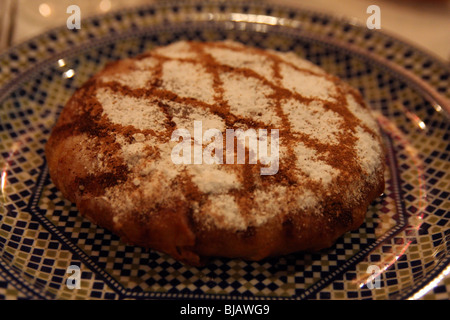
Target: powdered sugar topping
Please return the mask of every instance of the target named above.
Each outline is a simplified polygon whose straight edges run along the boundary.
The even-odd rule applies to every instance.
[[[130,137],[118,136],[116,141],[121,147],[122,156],[130,171],[130,185],[144,194],[155,193],[155,176],[168,188],[175,180],[189,177],[193,187],[204,196],[204,207],[195,209],[198,218],[226,228],[244,231],[249,225],[257,226],[292,209],[314,212],[323,199],[321,193],[311,187],[332,188],[333,183],[345,167],[337,161],[332,153],[342,146],[342,156],[369,175],[380,165],[381,143],[376,139],[377,125],[366,109],[349,92],[342,96],[339,82],[311,63],[293,54],[249,49],[239,44],[231,42],[197,44],[182,41],[154,50],[152,54],[128,62],[125,73],[108,74],[101,80],[104,86],[97,89],[96,97],[103,109],[103,115],[113,124],[132,127],[137,130]],[[204,131],[213,128],[223,132],[231,125],[235,128],[280,129],[280,170],[298,184],[294,187],[278,184],[271,188],[262,183],[261,177],[256,178],[243,167],[214,164],[175,165],[170,159],[170,152],[175,142],[169,142],[171,131],[185,127],[193,135],[193,121],[202,121]],[[244,208],[242,204],[251,193],[254,207]],[[111,82],[126,87],[124,91],[114,91]],[[280,201],[290,203],[283,208],[279,205]],[[178,195],[182,198],[187,196],[177,189]],[[245,188],[250,185],[253,191],[249,193]],[[343,132],[350,138],[344,141]]]

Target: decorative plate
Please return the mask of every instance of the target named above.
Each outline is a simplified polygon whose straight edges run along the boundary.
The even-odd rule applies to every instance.
[[[131,9],[83,20],[81,30],[55,29],[11,49],[0,56],[0,299],[135,299],[139,298],[260,299],[448,299],[450,295],[449,265],[450,255],[450,175],[449,66],[427,54],[388,35],[321,14],[256,2],[190,2],[162,4]],[[257,262],[218,258],[203,268],[188,267],[163,254],[124,244],[116,236],[81,217],[74,205],[64,199],[49,179],[44,152],[44,145],[59,113],[74,90],[109,61],[136,55],[155,46],[167,44],[180,39],[211,40],[232,39],[251,45],[284,51],[291,50],[341,77],[360,90],[377,115],[388,151],[385,194],[370,205],[365,222],[358,230],[345,234],[330,249],[315,253],[299,253]],[[70,287],[72,276],[79,276],[79,289]]]

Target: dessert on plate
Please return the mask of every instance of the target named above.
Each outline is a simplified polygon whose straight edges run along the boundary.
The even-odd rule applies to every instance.
[[[46,153],[51,179],[65,197],[75,204],[83,216],[119,235],[124,242],[163,252],[187,264],[202,265],[209,257],[224,257],[254,260],[306,250],[318,250],[329,247],[346,232],[357,229],[364,221],[369,204],[384,191],[384,150],[378,126],[358,91],[315,65],[293,54],[251,47],[232,41],[210,42],[179,41],[163,47],[158,47],[136,57],[110,63],[75,92],[64,108],[46,145]]]

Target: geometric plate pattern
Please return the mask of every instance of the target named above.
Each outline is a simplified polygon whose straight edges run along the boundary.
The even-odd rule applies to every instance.
[[[449,67],[412,46],[377,31],[369,30],[326,15],[256,2],[228,2],[189,2],[151,5],[83,20],[82,30],[56,29],[11,49],[0,56],[0,299],[134,299],[139,298],[264,299],[450,299],[449,271],[450,249],[450,185],[449,110],[444,103],[450,96]],[[329,249],[312,253],[300,253],[254,262],[232,259],[216,259],[203,268],[188,267],[161,253],[123,244],[118,237],[80,216],[75,206],[63,198],[49,178],[43,150],[51,129],[66,101],[81,84],[110,61],[138,54],[157,45],[163,45],[180,39],[205,40],[230,39],[259,47],[294,52],[342,78],[360,90],[375,113],[383,132],[387,153],[386,189],[383,195],[374,201],[368,209],[366,221],[359,229],[344,235]],[[78,266],[81,273],[81,289],[68,289],[68,266]],[[373,279],[368,267],[376,267],[378,288],[369,289]]]

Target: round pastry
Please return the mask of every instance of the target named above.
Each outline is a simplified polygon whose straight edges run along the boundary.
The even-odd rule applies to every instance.
[[[344,233],[357,228],[363,223],[369,204],[384,191],[384,149],[377,124],[359,93],[348,85],[297,55],[250,47],[232,41],[214,42],[196,42],[180,41],[164,47],[158,47],[137,57],[110,63],[75,92],[64,108],[46,145],[46,153],[51,179],[66,198],[75,203],[81,214],[118,235],[127,243],[164,252],[187,264],[201,265],[210,257],[224,257],[254,260],[305,250],[318,250],[329,247]]]

